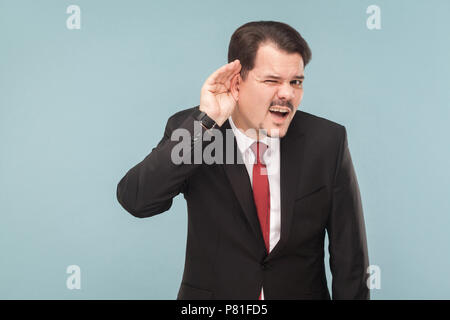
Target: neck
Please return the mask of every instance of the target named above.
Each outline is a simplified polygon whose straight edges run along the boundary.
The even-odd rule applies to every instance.
[[[262,135],[257,128],[253,128],[245,123],[244,119],[243,118],[240,114],[238,108],[236,107],[231,116],[233,122],[237,129],[239,130],[247,136],[255,140],[259,140],[263,136]]]

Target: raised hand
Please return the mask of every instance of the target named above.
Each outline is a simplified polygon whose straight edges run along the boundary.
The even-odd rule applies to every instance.
[[[201,90],[200,105],[199,109],[204,112],[220,126],[226,121],[233,111],[236,105],[237,100],[233,96],[230,91],[232,79],[241,71],[241,65],[239,60],[236,60],[223,66],[210,75],[203,85]]]

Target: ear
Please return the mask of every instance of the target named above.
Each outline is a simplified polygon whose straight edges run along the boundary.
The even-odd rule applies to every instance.
[[[232,95],[236,102],[239,98],[239,87],[242,80],[240,73],[237,73],[231,80],[230,86],[230,90]]]

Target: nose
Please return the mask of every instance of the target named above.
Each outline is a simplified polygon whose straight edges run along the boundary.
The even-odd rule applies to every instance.
[[[285,100],[291,101],[295,96],[295,90],[291,85],[289,82],[284,82],[280,87],[279,85],[278,96],[281,99],[287,99]]]

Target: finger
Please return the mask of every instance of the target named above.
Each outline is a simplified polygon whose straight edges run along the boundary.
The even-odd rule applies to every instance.
[[[232,62],[225,65],[218,69],[207,79],[206,83],[210,85],[213,85],[217,83],[223,83],[225,79],[226,80],[228,76],[233,70],[236,65],[236,60]]]
[[[241,69],[241,67],[240,63],[236,63],[236,65],[234,65],[232,70],[231,71],[227,76],[227,78],[223,80],[223,85],[228,89],[226,90],[230,90],[231,86],[232,79],[237,75],[238,75]]]
[[[229,64],[225,64],[227,65],[224,65],[211,74],[206,81],[206,83],[212,85],[216,83],[220,78],[221,76],[226,70]]]
[[[230,82],[233,78],[235,76],[240,72],[242,67],[240,63],[238,62],[233,68],[232,72],[230,73],[225,81],[226,81],[226,83]]]
[[[227,72],[225,72],[221,75],[224,77],[220,79],[222,83],[226,83],[227,82],[240,71],[241,67],[239,60],[236,59],[236,60],[231,63],[230,68]]]
[[[216,84],[224,84],[224,83],[226,80],[231,71],[232,71],[235,64],[235,62],[230,62],[232,63],[227,64],[221,73],[217,76],[216,80]]]
[[[234,82],[236,82],[235,78],[239,76],[239,72],[236,73],[232,75],[227,79],[225,83],[225,88],[226,86],[227,90],[231,90],[231,87]]]

